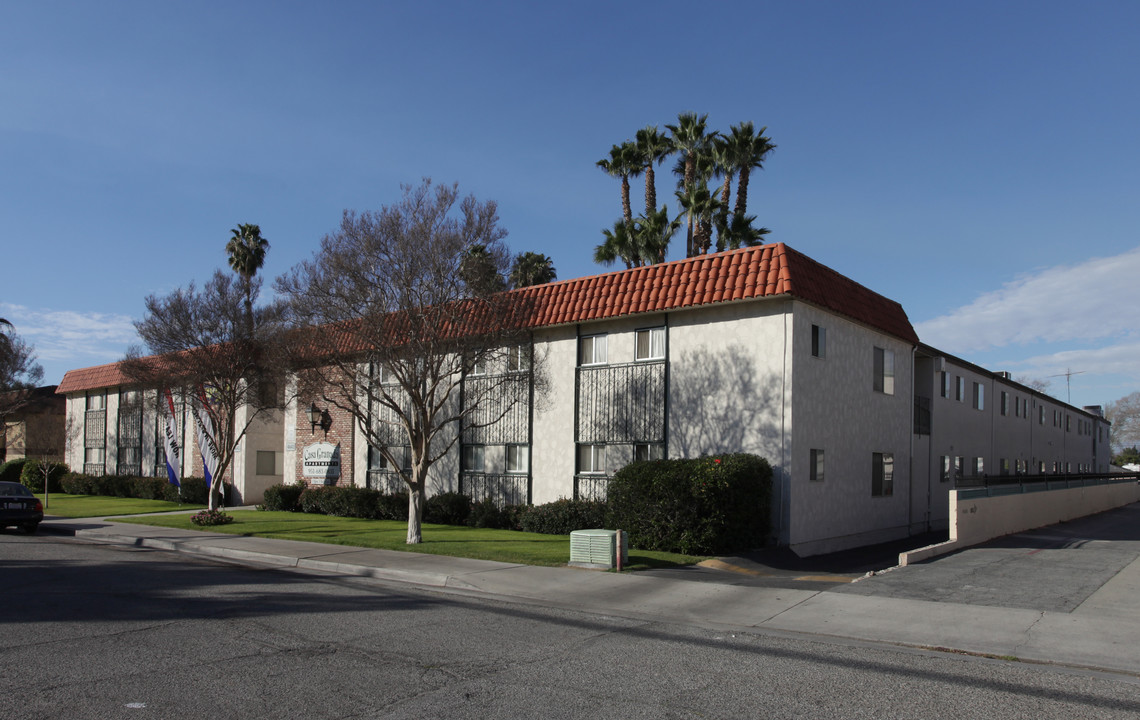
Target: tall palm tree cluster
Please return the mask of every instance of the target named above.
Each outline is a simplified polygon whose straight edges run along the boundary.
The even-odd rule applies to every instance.
[[[762,169],[766,156],[776,147],[765,134],[766,126],[756,131],[751,121],[732,126],[727,134],[707,129],[707,114],[681,113],[676,124],[666,124],[667,135],[652,125],[637,131],[634,139],[612,147],[607,157],[596,163],[605,173],[621,180],[622,218],[610,229],[602,230],[606,240],[595,248],[595,262],[609,265],[620,259],[629,268],[663,262],[672,236],[683,226],[687,226],[686,257],[713,252],[713,239],[715,230],[715,251],[756,245],[770,230],[754,227],[755,215],[747,215],[748,186],[752,169]],[[672,172],[678,177],[676,195],[680,213],[670,220],[667,205],[657,206],[655,168],[672,155],[678,156]],[[634,218],[630,197],[630,178],[645,176],[645,213]],[[731,187],[735,178],[737,186],[736,200],[730,211]],[[714,180],[719,181],[719,189],[709,189]]]

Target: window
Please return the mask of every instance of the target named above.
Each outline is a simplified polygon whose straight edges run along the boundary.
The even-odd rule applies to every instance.
[[[940,456],[940,482],[947,482],[950,480],[952,468],[950,456]]]
[[[463,447],[461,463],[463,471],[480,473],[484,472],[485,467],[484,458],[485,454],[483,445],[464,445]]]
[[[872,497],[883,497],[893,495],[893,468],[894,462],[892,453],[877,453],[872,453]]]
[[[956,376],[956,395],[955,399],[960,402],[965,400],[965,382],[964,378],[960,376]]]
[[[874,390],[886,394],[894,394],[894,351],[874,347]]]
[[[508,372],[523,372],[529,369],[530,365],[530,358],[528,348],[523,346],[513,346],[508,349],[507,358],[507,368]]]
[[[1000,414],[1007,417],[1009,408],[1009,394],[1005,391],[1001,391],[1000,396]]]
[[[486,359],[482,357],[477,358],[472,358],[470,361],[467,375],[476,376],[486,375]]]
[[[954,475],[956,479],[961,480],[964,476],[964,456],[956,456],[955,459],[954,471]]]
[[[659,443],[638,443],[634,445],[634,461],[658,460],[664,459],[664,445]]]
[[[984,459],[981,457],[975,457],[974,462],[973,475],[976,477],[980,477],[985,474],[984,465]]]
[[[1010,474],[1010,466],[1008,458],[1001,458],[999,462],[999,470],[1000,474],[1004,476]]]
[[[1039,425],[1043,425],[1045,413],[1045,409],[1043,405],[1038,407],[1039,413]]]
[[[1065,418],[1065,432],[1071,432],[1071,424],[1072,416],[1066,413]]]
[[[950,374],[944,371],[940,371],[940,393],[941,397],[949,399],[951,387],[950,384]]]
[[[283,454],[272,451],[256,451],[256,475],[264,476],[283,475]]]
[[[812,325],[812,335],[811,340],[812,344],[811,353],[813,357],[821,358],[825,357],[826,345],[826,329],[817,325]]]
[[[525,445],[508,445],[506,448],[506,472],[512,474],[524,474],[529,472],[529,446]]]
[[[1045,461],[1039,461],[1038,469],[1038,473],[1041,474],[1045,474],[1046,470],[1046,465]]]
[[[96,464],[101,465],[104,463],[105,455],[105,449],[100,447],[89,447],[85,449],[84,463],[89,464]]]
[[[824,449],[810,449],[810,481],[815,482],[820,482],[824,481]]]
[[[977,382],[973,382],[973,408],[979,410],[984,410],[984,386]]]
[[[383,454],[381,453],[379,448],[370,446],[368,450],[368,457],[369,469],[374,470],[382,470],[387,468],[387,461]]]
[[[105,395],[101,394],[87,395],[87,411],[96,411],[105,409]]]
[[[607,363],[607,335],[582,336],[579,341],[579,365],[585,366],[603,364]]]
[[[578,450],[578,472],[581,474],[605,474],[605,445],[579,445]]]
[[[640,361],[661,359],[665,358],[665,327],[659,327],[636,331],[635,352],[635,359]]]

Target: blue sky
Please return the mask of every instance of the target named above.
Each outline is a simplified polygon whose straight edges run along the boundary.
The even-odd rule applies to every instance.
[[[0,311],[35,348],[51,384],[68,369],[117,361],[136,340],[131,321],[142,317],[144,297],[203,280],[226,263],[224,244],[237,223],[257,223],[272,244],[263,273],[271,279],[311,254],[345,209],[371,210],[398,199],[401,185],[428,176],[498,204],[511,248],[550,254],[562,279],[605,271],[591,261],[593,247],[620,214],[619,185],[593,163],[645,125],[673,123],[681,111],[706,113],[714,130],[750,119],[779,146],[750,185],[749,211],[780,240],[902,304],[925,342],[989,368],[1041,380],[1071,370],[1073,404],[1103,404],[1140,389],[1140,339],[1134,319],[1140,300],[1140,55],[1138,2],[972,2],[596,3],[470,2],[67,2],[9,0],[0,7],[0,223],[4,266]],[[659,199],[671,200],[672,177],[659,174]],[[1052,392],[1066,399],[1065,377],[1054,378]]]

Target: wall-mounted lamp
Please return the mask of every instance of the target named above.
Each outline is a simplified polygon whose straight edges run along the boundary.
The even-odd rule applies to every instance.
[[[332,424],[332,420],[331,416],[326,409],[321,409],[316,406],[314,401],[311,405],[309,412],[309,417],[311,424],[311,432],[315,434],[315,431],[318,426],[323,430],[326,437],[329,430]]]

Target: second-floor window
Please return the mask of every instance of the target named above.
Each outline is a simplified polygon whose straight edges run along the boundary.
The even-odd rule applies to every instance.
[[[874,347],[874,390],[886,394],[894,394],[895,369],[894,362],[895,356],[892,350]]]
[[[484,472],[485,464],[484,446],[480,445],[465,445],[463,449],[462,458],[462,467],[463,471],[480,473]]]
[[[663,359],[665,355],[665,327],[660,327],[640,330],[636,331],[635,350],[635,359],[641,361]]]
[[[607,335],[601,335],[584,336],[579,339],[579,365],[584,366],[606,364],[608,360],[607,347]]]

